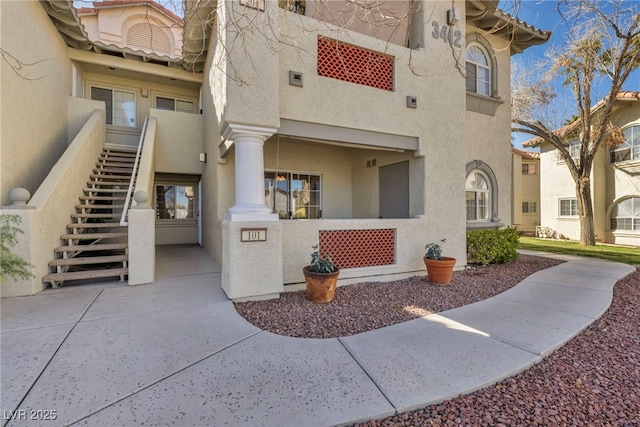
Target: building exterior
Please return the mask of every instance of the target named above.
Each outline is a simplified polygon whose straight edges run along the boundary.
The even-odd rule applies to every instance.
[[[602,242],[640,246],[640,92],[618,92],[611,122],[623,131],[625,142],[617,147],[601,147],[595,157],[591,179],[596,240]],[[580,228],[574,182],[563,160],[558,157],[555,149],[548,143],[536,138],[522,144],[528,147],[540,147],[541,226],[549,228],[560,237],[579,240]],[[570,144],[578,149],[577,136],[572,134],[575,124],[571,124],[564,129]],[[602,102],[592,108],[592,114],[596,114]]]
[[[513,217],[512,226],[517,228],[519,232],[526,233],[535,233],[536,227],[540,226],[540,153],[531,151],[522,150],[512,147],[513,168],[513,207],[512,205]]]
[[[511,170],[509,93],[510,55],[546,41],[550,36],[498,10],[496,1],[464,2],[434,1],[393,1],[379,14],[347,2],[277,2],[246,0],[187,3],[184,22],[149,2],[113,0],[95,3],[93,8],[76,11],[70,2],[50,0],[39,2],[0,2],[3,49],[11,59],[2,63],[2,210],[22,216],[25,234],[16,250],[34,266],[35,279],[2,285],[3,296],[33,294],[47,286],[43,279],[59,261],[50,261],[65,229],[87,227],[68,224],[70,213],[80,224],[87,215],[73,212],[80,194],[120,194],[129,191],[125,184],[84,188],[93,169],[103,147],[130,147],[137,156],[133,206],[123,216],[128,235],[102,233],[127,242],[126,271],[130,285],[154,282],[154,244],[200,243],[222,267],[222,287],[231,299],[269,298],[303,283],[302,267],[308,263],[313,244],[330,253],[341,270],[341,285],[369,279],[388,280],[422,273],[424,244],[446,238],[445,252],[464,267],[466,229],[511,225]],[[30,194],[9,194],[15,186],[25,188]],[[179,23],[183,29],[182,42],[174,31]],[[114,205],[104,228],[117,212]]]

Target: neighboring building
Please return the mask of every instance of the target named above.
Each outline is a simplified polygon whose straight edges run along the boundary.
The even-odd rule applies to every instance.
[[[513,168],[513,215],[512,226],[517,228],[519,232],[530,233],[534,233],[540,224],[540,153],[512,148]]]
[[[640,92],[619,92],[611,118],[611,123],[623,131],[625,140],[623,144],[615,148],[601,147],[594,158],[591,180],[596,240],[602,242],[640,246]],[[541,202],[541,226],[549,228],[564,238],[580,240],[580,224],[574,183],[564,162],[557,154],[557,150],[539,138],[535,138],[524,143],[525,147],[540,147],[541,151],[540,170]],[[571,140],[572,132],[577,132],[578,124],[574,123],[561,130]],[[577,135],[570,144],[578,154],[579,147]],[[602,101],[592,108],[592,114],[597,114],[598,109],[603,105]]]
[[[98,229],[92,248],[125,252],[101,257],[121,264],[111,275],[128,276],[130,285],[154,281],[154,244],[200,243],[222,266],[222,287],[231,299],[272,297],[303,282],[302,267],[308,263],[312,244],[331,254],[341,269],[341,284],[371,279],[388,280],[424,272],[422,257],[426,243],[446,238],[445,253],[466,265],[465,230],[510,225],[512,191],[510,137],[510,55],[547,41],[550,36],[496,9],[498,1],[393,1],[381,16],[347,1],[274,2],[261,0],[188,2],[182,42],[174,31],[179,22],[170,12],[148,1],[104,1],[77,12],[68,1],[49,0],[38,2],[0,2],[4,58],[2,65],[2,205],[21,216],[26,232],[16,250],[34,266],[35,279],[3,284],[2,295],[26,295],[64,278],[47,274],[56,268],[62,276],[86,261],[78,242],[88,237],[76,230]],[[133,206],[119,223],[129,185],[121,176],[141,140]],[[111,272],[80,272],[75,277],[103,277]],[[25,187],[33,196],[16,193],[6,195],[14,187]]]

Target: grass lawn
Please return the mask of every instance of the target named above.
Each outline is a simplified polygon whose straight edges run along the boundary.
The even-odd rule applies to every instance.
[[[634,265],[640,265],[640,248],[635,248],[607,245],[599,245],[588,247],[580,247],[578,242],[535,238],[532,237],[520,236],[518,248],[532,250],[563,254],[567,254],[600,258],[624,263]]]

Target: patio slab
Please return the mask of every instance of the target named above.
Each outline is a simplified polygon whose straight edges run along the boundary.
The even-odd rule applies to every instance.
[[[73,324],[64,324],[60,325],[2,333],[0,338],[1,356],[0,360],[1,384],[1,407],[4,417],[14,411],[45,368],[73,326]]]
[[[6,298],[0,299],[0,314],[1,318],[0,327],[2,332],[14,331],[77,322],[98,296],[102,290],[101,288],[85,289],[78,290],[69,289],[63,293],[56,292],[50,293],[46,290],[35,296]]]
[[[195,305],[206,305],[216,303],[225,303],[229,300],[220,286],[220,273],[209,273],[196,275],[173,277],[165,277],[152,284],[105,289],[101,295],[86,313],[84,320],[88,320],[154,311],[159,311]]]
[[[249,324],[237,314],[231,302],[221,304],[195,306],[80,322],[74,329],[21,405],[19,409],[40,408],[56,409],[58,426],[84,417],[169,376],[258,332],[257,328]],[[16,419],[10,426],[26,425]],[[28,426],[39,424],[34,421],[29,421]],[[47,421],[42,421],[43,425],[51,424]]]

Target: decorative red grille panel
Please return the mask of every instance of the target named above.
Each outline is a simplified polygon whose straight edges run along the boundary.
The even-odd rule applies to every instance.
[[[373,266],[390,265],[395,263],[395,229],[369,229],[365,230],[335,230],[319,232],[319,249],[322,254],[330,254],[335,265],[342,269]]]
[[[394,57],[389,55],[369,50],[353,45],[318,36],[318,47],[317,66],[319,75],[385,90],[393,91]]]

